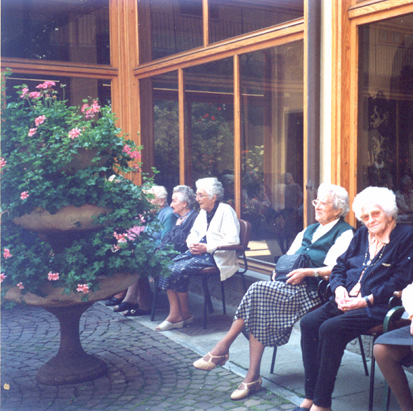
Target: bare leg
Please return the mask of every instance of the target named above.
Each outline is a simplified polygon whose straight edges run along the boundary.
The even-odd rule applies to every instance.
[[[374,354],[378,365],[396,398],[398,403],[400,406],[402,411],[406,411],[413,410],[413,399],[409,388],[409,384],[404,371],[400,363],[401,360],[410,353],[410,346],[400,346],[380,344],[376,344],[374,347]]]
[[[260,374],[260,367],[261,361],[265,346],[258,341],[251,333],[249,339],[250,362],[248,371],[245,378],[243,382],[247,383],[255,381],[259,378]]]
[[[153,297],[151,289],[150,290],[149,282],[148,278],[139,278],[137,284],[138,282],[137,293],[137,300],[140,309],[145,311],[151,309],[152,299]]]
[[[166,319],[165,320],[170,322],[175,323],[179,322],[183,320],[180,308],[180,302],[178,297],[178,293],[170,289],[167,290],[167,295],[169,303],[169,313]]]
[[[136,304],[138,303],[138,292],[139,284],[138,286],[139,280],[138,278],[138,280],[134,282],[131,286],[129,286],[126,292],[126,294],[123,300],[125,302]]]
[[[193,316],[189,309],[188,298],[188,292],[176,292],[179,302],[179,304],[180,312],[182,320],[186,320]]]
[[[115,295],[114,297],[119,299],[122,300],[124,299],[126,294],[126,290],[125,290],[123,291],[122,291]]]

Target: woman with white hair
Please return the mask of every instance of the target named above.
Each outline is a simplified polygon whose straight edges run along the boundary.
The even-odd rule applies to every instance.
[[[412,280],[413,270],[413,227],[402,225],[396,225],[397,209],[395,194],[385,187],[368,187],[355,197],[353,208],[356,218],[364,224],[356,233],[347,251],[338,259],[330,277],[330,281],[333,298],[321,307],[305,315],[301,320],[301,343],[305,375],[305,398],[300,406],[296,410],[326,411],[331,410],[332,397],[336,377],[346,345],[369,329],[382,323],[388,309],[388,301],[395,291],[404,289]]]
[[[246,397],[250,394],[259,390],[261,386],[260,365],[265,346],[280,346],[287,343],[290,337],[293,325],[307,312],[321,303],[316,288],[318,276],[329,276],[337,258],[346,250],[353,236],[353,228],[343,220],[349,209],[347,191],[342,187],[330,184],[323,184],[319,186],[317,199],[313,201],[316,223],[309,226],[303,232],[299,233],[287,253],[307,255],[310,261],[308,267],[296,269],[289,273],[287,281],[277,281],[276,275],[273,281],[261,281],[253,283],[246,292],[237,310],[231,328],[223,339],[217,343],[211,351],[192,365],[196,368],[208,371],[219,365],[224,365],[229,356],[229,350],[232,343],[239,334],[244,331],[249,340],[250,352],[250,362],[247,374],[241,385],[231,394],[231,399],[238,400]]]
[[[211,255],[219,246],[239,244],[239,222],[236,214],[232,207],[222,202],[224,195],[223,185],[215,177],[200,179],[196,181],[196,198],[201,210],[193,225],[186,242],[189,249],[188,251],[174,258],[169,277],[160,277],[159,287],[167,292],[170,307],[168,317],[155,329],[162,331],[181,328],[192,323],[193,317],[189,309],[188,300],[188,287],[191,276],[204,268],[217,266],[220,272],[221,282],[238,271],[238,264],[236,252],[232,250],[218,251]]]

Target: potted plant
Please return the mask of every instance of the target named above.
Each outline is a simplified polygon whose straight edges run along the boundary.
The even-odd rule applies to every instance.
[[[155,250],[154,242],[141,227],[153,207],[148,200],[150,195],[146,193],[153,181],[147,176],[142,176],[143,185],[136,185],[124,177],[125,173],[141,173],[141,148],[122,135],[109,106],[102,107],[96,99],[85,100],[82,107],[69,107],[65,99],[58,99],[55,82],[45,81],[32,90],[23,84],[17,87],[17,99],[7,98],[2,107],[1,147],[2,265],[0,277],[2,302],[6,299],[44,307],[58,316],[63,334],[68,333],[65,351],[77,346],[76,355],[83,355],[77,335],[70,335],[81,314],[95,301],[125,288],[140,275],[159,275],[166,273],[171,254],[171,249]],[[75,377],[40,377],[45,382],[58,383],[76,381],[85,370],[80,370]],[[69,310],[73,314],[70,325],[64,326]],[[63,315],[61,309],[70,307]],[[96,369],[89,374],[95,377]],[[76,359],[78,364],[86,359]]]

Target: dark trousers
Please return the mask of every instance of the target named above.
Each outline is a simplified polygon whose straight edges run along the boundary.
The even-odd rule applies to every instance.
[[[300,324],[301,330],[301,344],[305,374],[305,395],[307,399],[311,399],[317,405],[321,407],[331,407],[331,400],[336,378],[346,344],[370,328],[381,323],[379,320],[375,320],[367,316],[367,312],[365,308],[343,312],[338,309],[335,301],[330,301],[302,317]]]

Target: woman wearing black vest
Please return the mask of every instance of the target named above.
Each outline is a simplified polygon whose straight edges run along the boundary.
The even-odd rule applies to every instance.
[[[194,362],[194,367],[208,371],[219,365],[225,364],[229,357],[229,347],[242,330],[248,336],[250,347],[250,363],[248,372],[242,384],[232,393],[231,398],[235,400],[245,398],[250,394],[259,390],[261,386],[260,365],[262,356],[265,346],[279,346],[288,343],[293,325],[308,311],[321,303],[316,291],[311,288],[311,281],[315,281],[315,277],[324,276],[329,276],[337,258],[345,252],[353,236],[353,228],[343,220],[349,211],[348,196],[347,191],[341,187],[329,184],[323,184],[319,187],[317,200],[314,200],[316,224],[311,225],[305,230],[297,235],[287,254],[307,254],[311,261],[310,267],[297,269],[290,273],[287,282],[277,281],[262,281],[252,284],[244,296],[236,312],[233,324],[225,337],[207,354],[202,358]],[[306,277],[310,281],[303,281]]]

